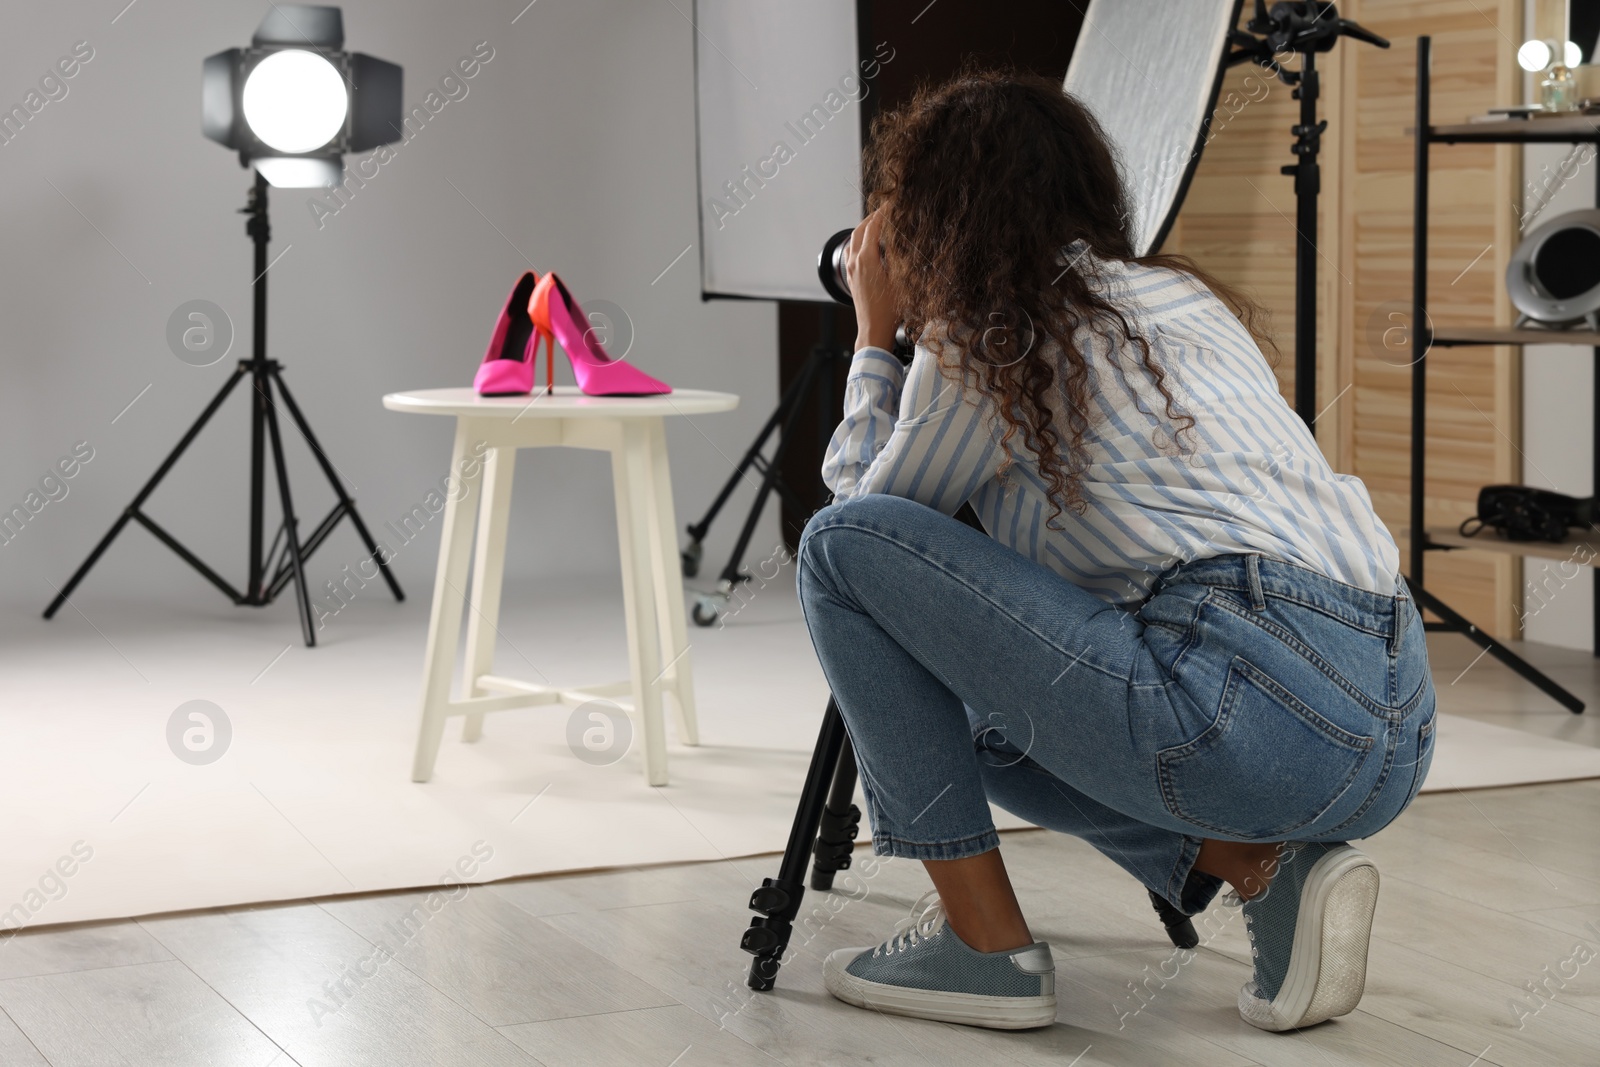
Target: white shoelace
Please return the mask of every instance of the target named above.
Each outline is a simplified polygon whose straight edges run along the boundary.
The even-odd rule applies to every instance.
[[[905,951],[925,939],[935,936],[945,924],[945,913],[936,890],[931,890],[918,899],[912,906],[907,917],[899,921],[892,936],[873,950],[873,958]]]

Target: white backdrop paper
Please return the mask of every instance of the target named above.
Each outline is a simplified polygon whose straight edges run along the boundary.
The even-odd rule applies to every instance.
[[[848,0],[696,0],[696,79],[702,282],[704,294],[772,299],[825,300],[816,272],[816,259],[826,237],[860,219],[860,100],[872,90],[871,79],[894,54],[887,45],[876,55],[858,56],[855,2]]]

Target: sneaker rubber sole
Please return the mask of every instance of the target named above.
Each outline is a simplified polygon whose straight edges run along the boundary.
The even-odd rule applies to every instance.
[[[1356,849],[1328,853],[1317,861],[1303,884],[1289,970],[1277,997],[1270,1001],[1257,995],[1254,981],[1242,987],[1237,1005],[1245,1022],[1267,1031],[1285,1031],[1309,1026],[1353,1011],[1363,995],[1371,931],[1379,885],[1378,871],[1370,858]]]
[[[984,995],[920,989],[865,981],[847,972],[846,966],[863,950],[852,948],[836,950],[825,959],[823,970],[825,987],[835,998],[858,1007],[929,1020],[997,1029],[1016,1030],[1043,1027],[1054,1023],[1056,1016],[1056,998],[1054,994],[1029,997]]]

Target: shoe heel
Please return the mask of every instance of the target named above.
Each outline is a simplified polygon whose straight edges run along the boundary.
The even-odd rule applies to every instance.
[[[1340,875],[1328,895],[1323,912],[1323,931],[1316,985],[1300,1025],[1304,1026],[1351,1013],[1361,1001],[1364,989],[1379,880],[1378,869],[1369,863],[1349,870]]]
[[[540,278],[528,305],[528,313],[536,328],[546,335],[547,351],[553,356],[555,341],[559,341],[571,366],[580,392],[593,396],[642,396],[671,393],[671,387],[620,359],[614,359],[595,335],[588,319],[554,271]]]
[[[545,355],[546,375],[546,395],[553,395],[554,375],[554,337],[552,333],[538,327],[538,338],[536,342],[535,371],[537,362],[537,345],[542,343]]]

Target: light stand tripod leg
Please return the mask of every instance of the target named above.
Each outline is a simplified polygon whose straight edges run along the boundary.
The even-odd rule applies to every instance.
[[[241,363],[202,412],[81,565],[44,611],[43,617],[47,620],[51,619],[130,520],[139,514],[143,504],[244,376],[247,364]],[[224,583],[220,587],[238,603],[242,598]],[[219,580],[208,570],[202,573],[215,582]]]
[[[404,595],[387,563],[356,508],[353,500],[347,493],[337,472],[327,457],[282,379],[280,367],[273,365],[270,374],[290,414],[342,505],[342,512],[349,517],[396,600],[403,601]]]
[[[315,623],[304,571],[296,520],[283,450],[281,436],[274,405],[267,385],[261,398],[264,418],[270,439],[283,519],[286,547],[293,572],[302,630],[306,646],[315,647]]]
[[[771,435],[779,427],[793,400],[794,388],[792,384],[762,429],[720,491],[705,515],[699,521],[687,527],[687,531],[696,543],[701,541],[715,518],[743,478],[745,473],[757,460]]]
[[[771,468],[761,455],[772,434],[790,425],[792,413],[798,410],[811,381],[809,361],[783,393],[778,404],[701,520],[686,529],[692,540],[689,548],[684,552],[685,576],[692,577],[698,572],[700,546],[714,519],[752,466],[762,471],[765,486],[767,473]],[[743,551],[741,546],[723,573],[722,580],[736,582]],[[764,495],[753,508],[753,517],[747,518],[746,527],[751,530],[764,505]],[[780,480],[779,487],[786,491]]]
[[[770,493],[776,490],[782,501],[798,514],[808,514],[816,504],[802,502],[782,477],[781,463],[794,432],[796,420],[808,397],[815,397],[819,414],[819,460],[835,428],[833,420],[833,368],[835,359],[849,355],[835,342],[836,310],[832,304],[823,307],[820,336],[799,372],[782,393],[779,403],[702,519],[686,528],[692,540],[683,553],[685,577],[695,577],[699,569],[702,543],[713,521],[752,465],[763,474],[762,487],[741,532],[739,543],[721,577],[721,594],[728,597],[741,578],[739,565]],[[711,597],[702,597],[693,614],[698,624],[709,627],[717,615]],[[762,454],[771,435],[781,428],[782,436],[770,462]]]
[[[1408,585],[1419,606],[1431,611],[1443,621],[1445,629],[1463,634],[1485,651],[1541,690],[1574,714],[1582,714],[1585,704],[1567,690],[1488,634],[1422,587],[1408,580]]]
[[[794,424],[800,409],[800,403],[794,402],[784,411],[780,439],[771,459],[760,462],[763,478],[755,500],[743,526],[721,578],[728,593],[741,579],[740,566],[768,498],[775,488],[782,485],[782,462],[793,439]],[[810,391],[813,382],[822,371],[823,359],[814,348],[793,386],[796,397],[802,397]]]
[[[741,948],[755,956],[746,981],[750,988],[761,991],[772,990],[805,891],[804,880],[813,845],[843,748],[849,740],[835,700],[830,696],[777,879],[764,879],[761,887],[753,892],[749,907],[758,914],[742,937]]]

